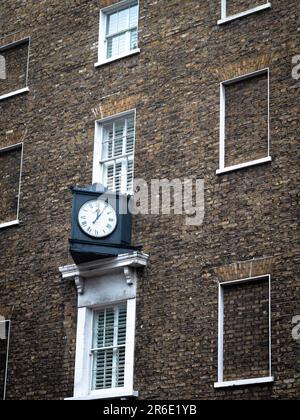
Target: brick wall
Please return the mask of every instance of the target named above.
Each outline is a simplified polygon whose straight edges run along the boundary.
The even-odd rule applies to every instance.
[[[291,78],[291,57],[299,52],[299,1],[273,0],[273,9],[221,27],[215,24],[220,17],[220,2],[188,0],[142,0],[140,7],[140,54],[96,69],[99,8],[115,2],[95,0],[52,1],[50,9],[45,2],[17,2],[10,0],[1,3],[1,44],[28,36],[32,37],[29,78],[30,93],[0,103],[0,145],[5,146],[24,140],[24,163],[19,226],[0,232],[0,308],[13,321],[7,395],[10,399],[56,399],[71,396],[73,388],[76,323],[76,293],[74,284],[61,281],[58,267],[72,262],[68,254],[71,202],[70,185],[91,183],[95,119],[131,109],[137,108],[136,175],[145,179],[198,177],[205,180],[206,217],[201,227],[186,226],[182,216],[140,216],[134,218],[134,242],[143,244],[145,252],[151,253],[151,262],[139,282],[135,388],[140,391],[141,398],[170,398],[255,399],[298,398],[300,386],[299,344],[291,338],[292,317],[300,313],[299,248],[299,84]],[[213,385],[217,378],[218,274],[235,263],[271,257],[273,330],[273,368],[276,381],[274,385],[215,391]],[[219,82],[267,67],[271,69],[271,108],[272,164],[216,177],[219,157]]]

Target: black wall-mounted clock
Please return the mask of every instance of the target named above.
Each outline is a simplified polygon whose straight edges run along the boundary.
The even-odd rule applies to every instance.
[[[98,259],[116,256],[121,254],[128,253],[141,249],[141,247],[133,247],[131,244],[132,214],[128,211],[129,196],[116,193],[108,192],[101,184],[95,184],[86,188],[72,187],[73,198],[72,219],[72,224],[70,244],[70,252],[76,264],[80,264]]]

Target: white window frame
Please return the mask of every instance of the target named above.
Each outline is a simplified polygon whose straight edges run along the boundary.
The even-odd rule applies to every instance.
[[[243,17],[248,16],[255,13],[260,12],[267,9],[271,9],[272,5],[270,1],[268,1],[260,6],[254,7],[245,11],[232,15],[227,15],[227,0],[221,0],[221,18],[222,19],[218,20],[218,25],[222,25],[237,19],[239,19]]]
[[[220,123],[219,158],[219,169],[215,172],[219,175],[224,173],[231,172],[237,170],[270,162],[273,160],[270,154],[271,143],[270,126],[270,68],[266,68],[261,70],[257,71],[225,81],[221,82],[220,87]],[[268,125],[267,152],[267,156],[263,158],[255,160],[251,160],[244,163],[226,167],[225,159],[226,153],[226,87],[240,82],[244,80],[249,80],[264,74],[267,74],[268,78],[267,86],[268,94]]]
[[[119,156],[116,160],[124,159],[128,157],[129,155],[133,155],[133,180],[134,178],[135,149],[136,139],[136,108],[128,111],[124,112],[102,119],[96,121],[95,124],[94,154],[93,165],[93,177],[92,182],[104,184],[104,174],[103,170],[105,161],[102,160],[103,138],[103,126],[107,123],[120,119],[125,118],[132,116],[134,117],[135,136],[135,140],[133,153],[126,155]],[[126,191],[127,195],[132,195],[134,191]],[[122,182],[125,183],[125,177],[122,173]],[[125,185],[122,186],[122,192],[125,193]],[[114,159],[109,159],[106,161],[111,161]]]
[[[9,92],[0,96],[0,101],[19,95],[30,92],[29,91],[29,69],[30,55],[31,41],[31,37],[29,37],[1,46],[0,47],[0,54],[5,51],[13,48],[23,44],[28,44],[28,48],[27,67],[26,72],[25,87],[11,92]]]
[[[10,339],[11,321],[9,320],[2,319],[2,317],[0,317],[0,324],[4,324],[4,328],[6,328],[6,324],[8,323],[8,334],[7,341],[6,360],[5,373],[4,382],[4,386],[2,399],[5,400],[6,398],[7,376],[8,378],[8,363],[9,353]],[[1,336],[0,338],[1,340]]]
[[[271,274],[261,276],[253,277],[219,283],[219,308],[218,331],[218,382],[214,384],[215,389],[221,388],[234,387],[247,386],[251,385],[273,383],[275,379],[272,375],[272,327],[271,296]],[[248,379],[244,379],[233,381],[224,381],[224,289],[228,286],[257,282],[268,279],[269,285],[269,376],[260,378]]]
[[[136,314],[136,298],[115,302],[93,308],[85,307],[78,309],[77,332],[76,347],[77,345],[76,355],[75,378],[75,394],[73,399],[82,400],[106,399],[131,396],[135,395],[133,388],[135,330]],[[126,350],[125,351],[125,366],[124,387],[112,388],[97,390],[92,390],[92,364],[93,360],[92,353],[93,325],[94,313],[102,309],[109,308],[127,302]]]
[[[94,65],[97,67],[119,60],[126,57],[140,53],[140,49],[138,48],[132,50],[120,55],[107,59],[107,44],[106,37],[107,19],[110,14],[120,10],[128,8],[133,5],[137,4],[138,8],[138,16],[139,14],[139,0],[122,0],[120,2],[104,8],[100,10],[99,44],[98,47],[98,62]],[[139,33],[139,18],[138,23],[137,30]]]
[[[24,150],[24,145],[23,143],[19,143],[17,144],[2,148],[0,148],[0,154],[16,150],[21,149],[21,156],[19,172],[19,182],[17,210],[16,219],[8,222],[2,223],[0,223],[0,229],[1,229],[20,224],[19,218],[20,208],[21,187],[22,179],[23,160]]]

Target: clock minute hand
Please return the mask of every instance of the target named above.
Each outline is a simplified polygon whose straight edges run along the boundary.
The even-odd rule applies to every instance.
[[[104,212],[108,205],[106,203],[106,205],[102,211],[101,213],[98,209],[97,212],[97,216],[94,222],[92,223],[95,224],[97,222]]]

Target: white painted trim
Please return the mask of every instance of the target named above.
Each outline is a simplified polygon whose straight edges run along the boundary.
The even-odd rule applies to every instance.
[[[123,400],[126,399],[133,398],[137,398],[139,395],[138,391],[133,391],[129,393],[124,392],[120,392],[120,389],[116,389],[115,391],[111,391],[110,393],[106,393],[105,397],[103,397],[103,394],[96,395],[98,394],[83,396],[85,397],[80,397],[66,398],[65,401],[90,401],[104,399],[108,399],[119,398]]]
[[[0,101],[19,95],[30,92],[29,91],[29,86],[28,88],[29,78],[29,70],[30,56],[31,42],[31,38],[30,36],[20,40],[1,46],[0,47],[0,53],[20,45],[28,43],[28,47],[27,60],[26,70],[25,87],[8,93],[0,96]]]
[[[95,68],[98,68],[110,63],[120,60],[127,57],[139,54],[142,51],[138,48],[129,52],[113,58],[101,61],[98,61],[98,62],[94,64]]]
[[[272,320],[271,297],[271,274],[267,274],[261,276],[245,278],[231,281],[221,282],[219,284],[219,309],[218,332],[218,382],[213,386],[216,388],[232,387],[237,386],[242,386],[261,383],[274,382],[274,378],[272,375]],[[269,376],[264,378],[248,379],[244,380],[228,381],[224,381],[224,288],[228,286],[249,283],[266,280],[268,278],[269,288]]]
[[[272,8],[272,6],[271,2],[269,2],[263,5],[255,7],[246,11],[234,15],[228,16],[227,17],[227,13],[226,0],[221,0],[221,9],[222,7],[221,14],[222,18],[217,21],[218,25],[222,25],[235,20],[242,18],[261,11]]]
[[[270,156],[271,142],[270,112],[270,68],[265,68],[257,71],[252,72],[224,81],[220,83],[220,128],[219,151],[219,168],[216,172],[217,176],[218,175],[237,170],[266,163],[272,161],[272,157]],[[264,74],[267,74],[268,110],[268,124],[267,151],[268,156],[263,158],[250,161],[244,163],[226,167],[226,159],[225,161],[226,153],[226,87],[237,83],[257,77]]]
[[[11,92],[7,94],[5,94],[1,96],[0,97],[0,101],[4,100],[8,98],[12,97],[26,93],[30,92],[29,91],[29,88],[27,87],[20,89],[16,91]]]
[[[18,220],[14,220],[14,221],[3,223],[0,224],[0,229],[6,228],[12,226],[19,225],[20,223],[20,221]]]
[[[275,379],[274,377],[270,376],[271,377],[259,378],[246,380],[242,380],[223,382],[218,382],[214,384],[214,388],[216,389],[233,387],[237,387],[253,385],[265,384],[270,383],[274,383]]]
[[[12,221],[3,223],[0,223],[0,229],[2,228],[6,228],[12,226],[21,224],[19,220],[20,206],[21,187],[22,177],[23,164],[24,150],[24,143],[22,142],[23,143],[19,143],[5,147],[0,149],[0,154],[5,153],[16,150],[21,149],[21,155],[19,171],[19,176],[18,197],[18,201],[17,206],[16,219]]]
[[[149,259],[149,255],[137,251],[129,254],[122,254],[117,257],[113,258],[107,258],[79,265],[70,265],[58,268],[61,274],[63,279],[68,279],[73,280],[77,275],[85,279],[114,272],[127,267],[132,267],[137,268],[141,267],[146,267]]]
[[[247,168],[253,166],[257,166],[265,163],[272,162],[272,158],[273,157],[269,156],[268,157],[252,161],[245,163],[232,166],[228,167],[226,167],[223,169],[218,169],[216,172],[217,176],[218,175],[226,173],[231,172],[245,168]]]
[[[140,53],[140,49],[138,48],[118,56],[108,59],[106,58],[107,54],[106,35],[107,16],[110,14],[119,10],[125,9],[137,3],[138,9],[138,18],[137,31],[139,28],[139,0],[123,0],[119,2],[101,9],[100,11],[99,26],[98,54],[98,61],[95,65],[96,68],[115,61],[132,55]]]

